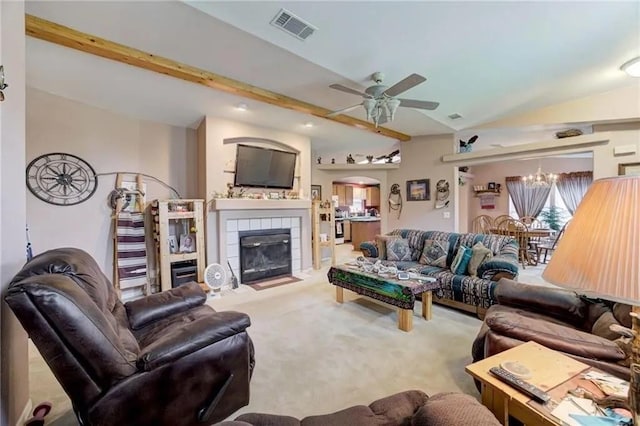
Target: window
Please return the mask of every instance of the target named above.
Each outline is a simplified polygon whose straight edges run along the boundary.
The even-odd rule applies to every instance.
[[[545,203],[544,209],[547,210],[551,207],[556,207],[560,212],[561,221],[560,226],[564,225],[565,222],[572,217],[567,208],[564,202],[561,197],[556,185],[554,184]],[[519,216],[515,208],[510,195],[509,196],[509,215],[514,218]]]
[[[350,213],[363,213],[364,209],[366,197],[366,189],[358,187],[353,187],[353,199],[352,204],[350,207]]]

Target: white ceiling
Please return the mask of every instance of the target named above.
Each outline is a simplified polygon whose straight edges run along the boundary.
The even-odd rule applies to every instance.
[[[61,24],[334,110],[360,102],[358,97],[330,89],[328,84],[339,83],[362,90],[369,85],[368,76],[375,71],[385,72],[389,86],[414,71],[427,77],[427,81],[401,96],[441,102],[437,111],[424,112],[402,107],[388,127],[413,135],[449,133],[551,104],[638,83],[620,71],[619,65],[640,53],[640,2],[310,2],[189,2],[46,2],[27,2],[27,12]],[[241,98],[29,38],[27,45],[27,83],[36,88],[115,111],[181,126],[193,126],[205,113],[310,135],[316,147],[343,149],[345,145],[377,155],[392,151],[395,141],[371,133],[254,101],[244,100],[251,109],[242,115],[233,109]],[[303,42],[268,24],[282,6],[319,28],[317,32]],[[446,116],[458,112],[464,119],[453,121]],[[349,114],[364,119],[364,112],[359,108]],[[301,125],[309,120],[317,125],[309,130]]]

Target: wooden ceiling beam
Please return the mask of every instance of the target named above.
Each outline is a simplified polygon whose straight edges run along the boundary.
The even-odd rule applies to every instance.
[[[377,127],[372,123],[345,115],[326,117],[331,111],[327,109],[299,100],[195,67],[133,48],[82,32],[73,29],[26,13],[26,34],[35,38],[105,58],[208,87],[214,89],[251,99],[336,122],[402,141],[407,141],[411,139],[409,135],[382,127]]]

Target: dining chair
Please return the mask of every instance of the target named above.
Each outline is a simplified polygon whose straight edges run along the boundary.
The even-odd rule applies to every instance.
[[[538,264],[538,245],[542,242],[542,238],[540,235],[530,234],[528,240],[528,246],[529,252],[531,257],[535,257],[535,263]],[[540,220],[533,216],[524,216],[519,219],[528,226],[529,230],[541,229],[545,228],[543,224]]]
[[[493,219],[494,227],[498,227],[499,224],[505,220],[510,219],[514,219],[509,215],[500,215]]]
[[[531,216],[524,216],[520,218],[521,221],[526,224],[529,228],[530,229],[539,229],[544,228],[543,224],[540,220],[535,217]]]
[[[563,226],[556,236],[550,240],[542,241],[537,245],[537,258],[540,259],[543,251],[544,251],[544,255],[543,259],[540,263],[546,263],[547,259],[547,255],[551,252],[552,253],[556,249],[558,242],[564,233],[570,222],[571,221],[567,221]]]
[[[526,268],[526,264],[530,262],[530,258],[528,241],[529,235],[529,230],[526,224],[519,220],[511,218],[506,218],[497,224],[497,233],[501,235],[505,235],[514,237],[518,243],[519,248],[518,253],[518,257],[522,264],[523,268]]]
[[[479,215],[472,220],[472,231],[470,232],[482,234],[487,234],[491,233],[491,229],[494,225],[493,218],[488,215]]]

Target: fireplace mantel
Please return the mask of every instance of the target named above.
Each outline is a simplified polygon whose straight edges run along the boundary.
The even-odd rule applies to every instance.
[[[293,199],[272,200],[258,199],[248,199],[230,198],[228,199],[215,199],[211,201],[211,210],[215,211],[230,210],[263,210],[286,209],[311,209],[311,200]]]

